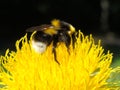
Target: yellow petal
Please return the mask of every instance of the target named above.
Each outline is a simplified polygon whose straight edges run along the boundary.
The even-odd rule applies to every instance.
[[[1,74],[0,78],[2,82],[6,85],[8,90],[107,90],[110,88],[106,87],[105,87],[107,83],[107,79],[109,78],[111,71],[110,65],[112,60],[112,52],[111,54],[108,50],[108,53],[104,53],[104,50],[100,44],[100,42],[97,43],[99,44],[95,44],[92,35],[88,36],[84,36],[82,32],[79,32],[79,34],[75,43],[75,47],[74,50],[71,43],[70,48],[70,55],[68,52],[66,47],[63,43],[61,44],[56,48],[57,52],[57,59],[60,63],[60,65],[54,60],[54,56],[52,52],[52,43],[43,54],[36,53],[31,47],[31,39],[29,40],[27,39],[27,35],[26,35],[16,42],[16,51],[12,51],[12,52],[7,51],[5,56],[1,56],[0,60],[2,61],[1,65],[6,69],[6,73],[1,66]],[[7,61],[4,64],[3,61]]]

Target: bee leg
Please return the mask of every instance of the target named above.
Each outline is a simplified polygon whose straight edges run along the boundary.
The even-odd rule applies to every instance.
[[[56,53],[57,42],[58,42],[56,38],[53,42],[53,46],[52,53],[53,51],[55,61],[60,65],[60,64],[57,59],[57,51]]]
[[[71,38],[72,38],[71,42],[72,41],[73,50],[75,48],[76,36],[79,36],[75,33],[73,33]]]
[[[70,54],[70,43],[71,43],[71,37],[70,36],[66,34],[66,35],[64,35],[64,37],[65,39],[64,39],[64,42],[67,48],[68,53]],[[65,36],[66,36],[66,37]]]
[[[70,55],[70,42],[66,41],[65,44],[67,48],[67,51]]]
[[[53,51],[55,61],[60,65],[60,64],[57,59],[56,50],[55,48],[57,47],[53,47],[52,53]]]
[[[67,50],[70,55],[70,48],[68,47],[67,46]]]

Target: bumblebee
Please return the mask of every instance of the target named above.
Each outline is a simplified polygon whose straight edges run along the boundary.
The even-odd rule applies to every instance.
[[[52,52],[53,52],[55,61],[59,64],[60,64],[57,60],[56,52],[56,48],[59,42],[61,42],[65,43],[66,46],[69,50],[69,46],[71,42],[71,37],[75,32],[75,28],[70,24],[66,22],[56,19],[52,20],[50,24],[44,24],[42,25],[29,28],[25,31],[30,32],[31,32],[31,33],[35,31],[38,31],[33,35],[32,42],[32,46],[34,49],[36,51],[40,53],[42,53],[46,50],[47,46],[48,46],[52,43],[53,43],[53,47]]]

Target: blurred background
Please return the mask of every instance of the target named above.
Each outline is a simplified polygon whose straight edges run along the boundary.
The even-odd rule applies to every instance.
[[[106,51],[109,50],[114,53],[114,59],[118,61],[119,61],[120,51],[120,31],[119,33],[120,27],[120,0],[0,0],[0,54],[4,54],[4,53],[7,48],[14,49],[15,47],[15,41],[19,39],[26,34],[25,30],[30,27],[33,26],[50,23],[51,20],[55,18],[63,20],[70,23],[78,30],[80,29],[85,35],[91,34],[92,33],[95,40],[102,39],[102,43],[105,48]]]

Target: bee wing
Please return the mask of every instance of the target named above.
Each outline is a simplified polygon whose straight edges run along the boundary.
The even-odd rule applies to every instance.
[[[38,31],[39,27],[40,26],[34,26],[36,27],[31,27],[27,29],[26,28],[26,32],[31,32]]]
[[[52,25],[44,24],[43,25],[31,27],[27,29],[26,28],[26,32],[32,32],[37,31],[41,31],[45,30],[49,28],[53,28],[53,26]]]

